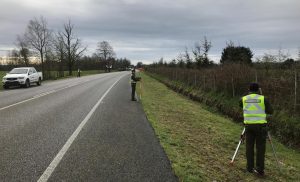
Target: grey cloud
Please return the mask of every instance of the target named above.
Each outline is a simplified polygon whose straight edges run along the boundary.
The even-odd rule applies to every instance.
[[[192,47],[196,41],[202,40],[205,35],[212,41],[213,47],[211,51],[211,55],[220,55],[222,50],[225,46],[227,41],[232,40],[239,44],[247,46],[254,50],[262,50],[277,49],[280,45],[284,48],[290,49],[297,48],[300,41],[300,37],[297,35],[300,30],[300,24],[297,22],[300,17],[300,11],[298,11],[300,4],[299,0],[254,0],[250,1],[230,0],[215,1],[207,0],[153,0],[149,1],[135,0],[69,0],[65,1],[55,0],[47,0],[41,1],[35,0],[11,1],[5,0],[0,2],[1,7],[6,7],[0,14],[1,25],[0,30],[0,47],[11,45],[13,47],[12,43],[15,39],[15,35],[23,32],[29,20],[34,17],[42,15],[48,19],[50,27],[54,30],[58,30],[62,28],[64,22],[66,22],[69,17],[75,25],[77,35],[89,46],[89,53],[94,51],[97,41],[108,40],[114,45],[118,55],[123,56],[137,60],[141,59],[145,60],[158,59],[163,56],[168,57],[176,56],[180,51],[183,51],[185,46]]]

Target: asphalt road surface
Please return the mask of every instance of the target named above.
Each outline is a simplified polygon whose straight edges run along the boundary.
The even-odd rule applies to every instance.
[[[155,135],[153,130],[146,118],[140,103],[130,101],[130,95],[129,72],[117,72],[43,83],[42,86],[33,86],[29,88],[17,88],[0,91],[0,181],[111,181],[178,181],[173,173],[169,162]]]

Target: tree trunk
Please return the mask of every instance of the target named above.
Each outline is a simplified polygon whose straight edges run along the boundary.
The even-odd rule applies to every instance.
[[[44,52],[40,50],[41,61],[42,73],[44,80],[45,78],[46,80],[45,75],[44,62],[43,53]]]
[[[72,67],[73,67],[72,63],[69,63],[69,68],[68,66],[69,72],[69,76],[72,76]]]

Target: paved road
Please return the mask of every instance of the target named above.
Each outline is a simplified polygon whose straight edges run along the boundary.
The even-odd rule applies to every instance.
[[[178,181],[171,169],[170,164],[146,118],[139,102],[130,102],[129,72],[118,72],[57,81],[45,83],[41,86],[37,86],[26,89],[20,88],[7,90],[0,92],[0,181],[104,181]]]

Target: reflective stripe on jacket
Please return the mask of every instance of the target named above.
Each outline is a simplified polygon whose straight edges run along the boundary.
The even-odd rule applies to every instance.
[[[245,95],[242,99],[243,103],[243,109],[244,123],[247,124],[262,124],[267,123],[266,116],[264,98],[264,96],[256,94],[250,94],[246,96]]]

